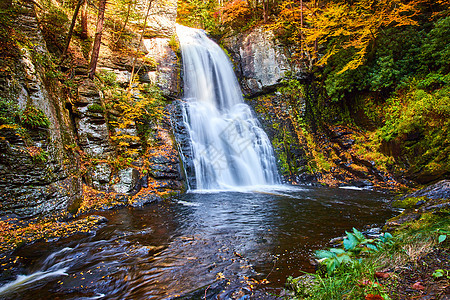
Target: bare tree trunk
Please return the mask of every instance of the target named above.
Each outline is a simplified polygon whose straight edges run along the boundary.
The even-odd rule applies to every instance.
[[[268,0],[262,0],[263,10],[263,18],[264,22],[267,22],[268,18],[268,12],[267,10],[268,6],[267,4]]]
[[[98,60],[99,52],[101,44],[101,40],[103,29],[104,15],[106,7],[106,0],[99,0],[99,7],[97,23],[96,30],[93,47],[92,54],[89,67],[88,78],[93,79],[94,77],[96,68]]]
[[[130,0],[128,6],[126,18],[124,22],[123,26],[118,35],[117,39],[114,44],[117,44],[119,41],[122,35],[122,34],[125,30],[128,23],[129,18],[132,6],[133,5],[135,1],[134,0]]]
[[[300,16],[301,20],[300,27],[300,38],[301,54],[301,58],[302,60],[304,56],[303,45],[304,38],[303,37],[303,0],[300,0]]]
[[[74,28],[79,10],[84,0],[79,0],[76,6],[75,10],[73,14],[71,23],[64,48],[62,55],[61,54],[60,64],[63,62],[67,53],[70,43],[73,33]]]
[[[137,58],[139,50],[141,44],[145,33],[146,25],[149,14],[151,7],[152,1],[154,0],[149,0],[148,6],[144,22],[142,28],[141,36],[140,37],[133,60],[132,70],[129,83],[129,89],[131,89],[132,85],[133,78],[136,65]]]
[[[89,1],[85,0],[84,1],[81,12],[81,37],[84,41],[85,40],[88,38],[88,27],[87,10],[87,6],[88,2]]]

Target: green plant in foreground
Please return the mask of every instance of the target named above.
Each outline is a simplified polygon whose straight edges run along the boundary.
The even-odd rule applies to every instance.
[[[350,265],[355,263],[357,259],[366,254],[378,251],[383,245],[391,243],[392,235],[389,233],[385,233],[378,238],[374,239],[367,239],[361,232],[354,228],[352,233],[346,231],[346,237],[343,242],[343,248],[332,248],[328,250],[318,250],[315,254],[321,264],[325,265],[329,274],[332,274],[336,269],[342,265],[350,264]]]
[[[446,277],[444,278],[450,279],[450,270],[442,269],[438,269],[434,271],[432,275],[435,279],[440,279]]]

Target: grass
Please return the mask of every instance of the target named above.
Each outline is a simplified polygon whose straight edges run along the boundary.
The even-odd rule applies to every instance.
[[[292,299],[380,299],[398,299],[398,290],[400,286],[400,276],[409,264],[420,266],[419,261],[427,254],[438,248],[449,248],[448,240],[439,243],[438,239],[439,235],[445,234],[449,237],[450,229],[450,219],[445,215],[437,215],[430,213],[425,213],[419,220],[403,224],[395,233],[391,243],[387,244],[380,250],[360,259],[351,264],[340,265],[331,275],[321,271],[320,266],[318,272],[297,278],[288,278],[288,287],[294,291],[295,295]],[[375,273],[388,274],[389,279],[378,279]]]

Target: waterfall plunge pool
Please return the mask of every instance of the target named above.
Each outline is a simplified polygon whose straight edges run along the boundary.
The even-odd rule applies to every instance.
[[[328,246],[329,239],[342,235],[353,227],[360,229],[369,224],[381,224],[395,213],[384,205],[391,196],[378,192],[318,187],[293,187],[257,191],[188,193],[175,199],[149,205],[142,208],[127,208],[99,213],[110,221],[93,236],[76,236],[52,243],[36,243],[19,249],[16,253],[23,265],[23,275],[15,282],[3,282],[0,288],[0,299],[173,299],[184,295],[188,299],[216,299],[238,299],[240,295],[256,295],[247,299],[268,299],[280,293],[288,276],[300,276],[302,271],[314,271],[308,261],[314,250]],[[250,285],[256,285],[254,280],[261,281],[267,278],[266,284],[257,286],[256,290],[250,291]]]

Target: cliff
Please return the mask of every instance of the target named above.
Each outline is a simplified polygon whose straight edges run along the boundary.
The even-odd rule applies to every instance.
[[[104,31],[96,78],[92,81],[86,76],[91,39],[75,32],[69,51],[68,59],[58,66],[62,47],[69,24],[70,12],[58,3],[23,4],[13,1],[11,6],[5,10],[6,21],[1,25],[0,98],[0,216],[23,218],[50,216],[61,216],[121,205],[138,205],[182,191],[184,187],[177,152],[171,133],[169,113],[164,107],[179,95],[179,63],[177,55],[172,48],[176,49],[175,29],[176,1],[153,1],[142,41],[139,45],[143,16],[143,3],[137,3],[136,9],[141,15],[127,22],[108,17]],[[95,16],[92,12],[88,21],[93,32]],[[123,31],[118,37],[114,27],[122,27]],[[133,64],[135,68],[132,81]]]

